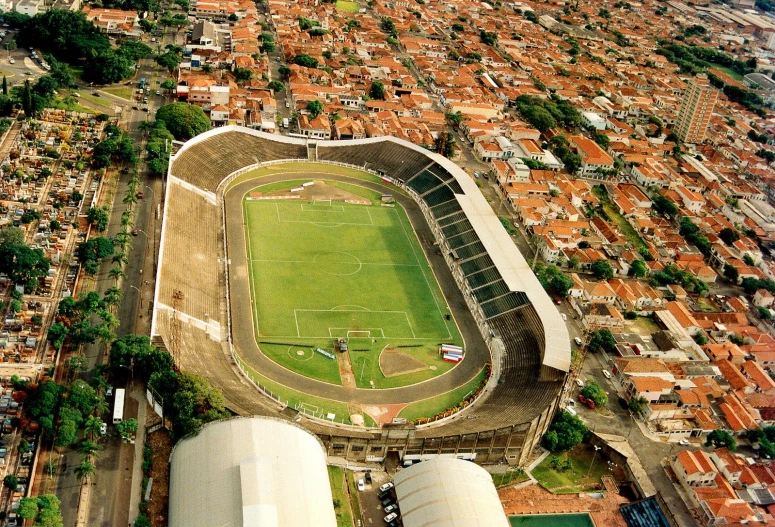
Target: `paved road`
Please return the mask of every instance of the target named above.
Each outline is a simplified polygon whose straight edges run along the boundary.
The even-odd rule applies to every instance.
[[[233,340],[244,360],[264,375],[279,383],[307,394],[341,401],[365,404],[394,404],[407,403],[446,392],[464,384],[473,378],[490,358],[490,353],[479,332],[475,322],[447,265],[437,248],[428,244],[434,237],[423,215],[412,199],[393,192],[395,198],[405,209],[416,232],[466,344],[466,354],[464,360],[449,372],[419,384],[397,388],[374,390],[337,386],[307,377],[286,369],[265,356],[258,347],[255,337],[250,295],[244,293],[249,290],[243,219],[240,214],[229,214],[226,221],[229,244],[228,251],[232,264],[230,270],[230,281]],[[252,180],[236,186],[227,192],[225,207],[230,210],[241,210],[242,197],[256,186],[257,180]],[[306,173],[306,177],[316,177],[352,183],[382,192],[391,189],[387,186],[340,175]],[[261,184],[298,178],[296,174],[283,173],[261,178]]]
[[[633,449],[638,455],[642,464],[655,486],[662,494],[670,509],[682,527],[694,527],[695,523],[683,501],[674,489],[673,485],[660,464],[662,459],[684,448],[675,443],[655,441],[643,434],[641,430],[635,423],[628,410],[623,410],[617,403],[617,396],[614,382],[605,378],[602,373],[603,368],[598,355],[588,354],[582,372],[582,379],[592,379],[609,393],[609,408],[612,412],[613,416],[605,416],[593,410],[577,405],[576,410],[592,431],[626,437]],[[577,389],[572,392],[574,396],[578,393]]]

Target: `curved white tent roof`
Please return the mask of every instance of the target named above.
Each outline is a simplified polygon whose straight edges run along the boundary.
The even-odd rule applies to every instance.
[[[169,513],[169,527],[177,527],[337,527],[323,445],[316,437],[295,424],[277,419],[261,417],[229,419],[208,424],[197,435],[181,440],[171,454]]]
[[[421,462],[399,472],[394,479],[395,487],[404,527],[444,526],[449,527],[509,527],[509,522],[504,512],[491,477],[487,471],[472,462],[448,458],[439,458]]]

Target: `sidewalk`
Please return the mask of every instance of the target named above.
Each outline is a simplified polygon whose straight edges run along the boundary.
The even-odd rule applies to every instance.
[[[132,471],[131,490],[129,504],[129,521],[132,525],[139,514],[139,505],[142,499],[141,493],[142,489],[143,474],[142,467],[144,443],[145,445],[147,411],[148,405],[145,396],[145,391],[140,382],[134,381],[131,386],[130,397],[138,402],[138,413],[137,418],[138,426],[134,446],[134,461]]]

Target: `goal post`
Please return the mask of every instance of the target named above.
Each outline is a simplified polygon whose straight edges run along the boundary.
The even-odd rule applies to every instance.
[[[323,205],[332,206],[332,201],[330,198],[326,199],[320,198],[313,198],[313,204],[316,205]]]

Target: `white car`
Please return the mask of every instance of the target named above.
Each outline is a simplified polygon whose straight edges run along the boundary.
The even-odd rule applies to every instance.
[[[689,446],[690,444],[690,442],[689,441],[685,439],[680,439],[678,443],[682,446]]]
[[[563,321],[567,321],[567,315],[563,313],[564,314],[561,314]]]
[[[384,521],[385,523],[389,523],[399,517],[398,516],[398,514],[397,514],[394,512],[391,513],[384,517]]]
[[[100,434],[101,436],[105,436],[107,432],[107,425],[106,423],[102,423],[100,426]]]
[[[577,346],[582,346],[582,341],[579,337],[575,337],[574,340]]]
[[[611,375],[609,371],[607,370],[602,370],[603,375],[608,379],[611,379]]]
[[[363,479],[359,479],[357,482],[357,485],[358,491],[363,492],[365,489],[365,484]]]
[[[386,491],[393,488],[394,486],[394,484],[392,482],[388,482],[379,487],[379,491],[382,492]]]
[[[15,64],[15,59],[11,58],[9,60],[10,65],[11,64]]]
[[[584,383],[581,379],[577,378],[574,380],[578,387],[584,387]]]

